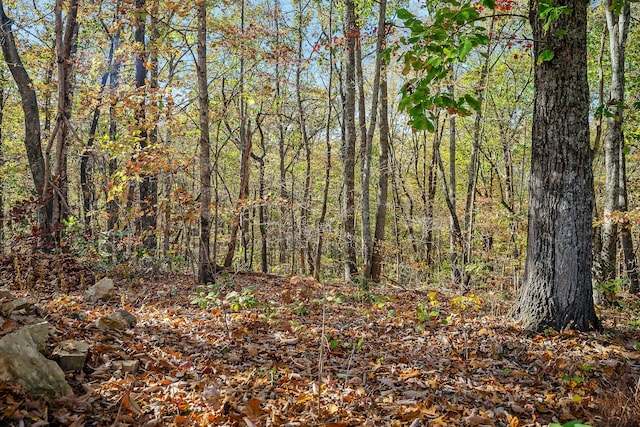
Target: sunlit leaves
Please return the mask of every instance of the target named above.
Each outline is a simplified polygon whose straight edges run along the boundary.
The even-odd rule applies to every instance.
[[[403,74],[408,78],[402,89],[402,97],[399,108],[408,112],[412,127],[416,130],[434,130],[434,115],[436,110],[445,110],[450,114],[468,115],[472,109],[480,107],[471,93],[458,98],[442,92],[440,86],[450,74],[454,64],[466,61],[475,47],[486,44],[489,40],[485,28],[479,25],[480,13],[478,4],[469,2],[461,4],[454,0],[446,0],[438,2],[426,2],[427,18],[422,19],[405,9],[398,9],[397,14],[409,31],[408,36],[402,37],[399,43],[408,49],[402,52]],[[483,6],[494,7],[494,1],[482,2]]]

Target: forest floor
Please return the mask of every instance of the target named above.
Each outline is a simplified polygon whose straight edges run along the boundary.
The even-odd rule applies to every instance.
[[[619,308],[598,308],[604,327],[603,333],[527,333],[511,323],[506,315],[512,302],[510,292],[500,292],[497,281],[462,298],[442,288],[408,290],[396,286],[372,287],[368,293],[340,283],[322,283],[297,277],[291,279],[259,274],[242,274],[226,277],[199,297],[204,308],[194,303],[196,292],[192,277],[175,275],[113,277],[120,295],[112,302],[91,304],[83,298],[84,279],[68,276],[84,271],[67,265],[63,277],[50,267],[46,273],[54,277],[26,287],[8,273],[13,262],[0,262],[0,285],[34,301],[39,315],[56,327],[49,339],[50,350],[58,342],[69,339],[85,341],[91,345],[85,371],[66,374],[76,395],[48,402],[27,397],[18,388],[0,384],[0,425],[126,426],[204,425],[255,426],[447,426],[451,425],[536,426],[580,419],[594,426],[639,426],[640,416],[640,298],[622,295]],[[125,331],[100,331],[94,321],[106,313],[123,307],[137,317],[137,326]],[[119,360],[138,360],[139,370],[130,374],[117,368]],[[0,326],[0,337],[17,327],[9,321]]]

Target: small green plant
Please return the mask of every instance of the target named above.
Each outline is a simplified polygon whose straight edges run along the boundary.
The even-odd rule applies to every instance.
[[[243,309],[247,309],[252,308],[258,305],[259,301],[255,296],[255,287],[249,286],[243,288],[240,292],[232,291],[226,294],[224,298],[224,303],[228,305],[233,311],[238,312]]]
[[[340,293],[338,293],[334,295],[327,295],[326,297],[326,301],[328,302],[332,302],[337,304],[341,304],[345,302],[348,298],[346,296]]]
[[[437,299],[437,295],[436,292],[430,292],[428,296],[430,301],[423,303],[418,303],[416,311],[417,317],[419,322],[423,323],[428,320],[433,320],[437,319],[440,315],[440,311],[439,309],[440,303]]]
[[[196,305],[203,309],[214,307],[228,306],[233,311],[238,312],[244,309],[248,309],[257,306],[259,302],[255,295],[255,288],[250,286],[242,288],[240,292],[233,290],[224,294],[224,290],[234,285],[225,280],[219,283],[210,284],[198,286],[191,304]]]
[[[218,298],[220,291],[220,284],[215,283],[213,284],[201,285],[196,288],[195,295],[191,303],[193,305],[198,305],[202,309],[206,309],[212,306],[218,306]]]
[[[595,286],[595,290],[601,295],[605,303],[609,305],[615,305],[617,302],[617,295],[626,284],[626,279],[620,278],[616,278],[616,279],[600,283]]]
[[[461,313],[468,310],[471,310],[475,312],[479,311],[482,305],[481,301],[476,295],[472,294],[468,296],[459,296],[452,299],[451,303],[456,310],[456,312]]]
[[[293,302],[290,306],[292,312],[296,314],[303,315],[309,313],[309,309],[306,305],[306,304],[301,301],[295,301],[297,302]]]
[[[581,420],[574,420],[576,421],[572,421],[562,424],[555,423],[549,424],[549,427],[593,427],[587,424],[583,424]]]
[[[343,339],[342,341],[341,339],[332,337],[330,334],[327,334],[326,337],[327,342],[329,346],[330,350],[335,350],[339,345],[343,343]]]

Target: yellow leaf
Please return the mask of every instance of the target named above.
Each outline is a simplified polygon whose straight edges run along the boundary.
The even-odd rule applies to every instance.
[[[578,394],[574,394],[572,398],[573,402],[575,403],[579,403],[581,402],[583,398]]]

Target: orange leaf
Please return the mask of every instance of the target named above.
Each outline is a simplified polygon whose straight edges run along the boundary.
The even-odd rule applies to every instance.
[[[132,412],[138,415],[144,414],[142,410],[136,402],[131,398],[129,390],[123,395],[122,400],[122,406]]]
[[[250,399],[247,403],[244,413],[249,417],[254,419],[259,417],[261,416],[263,412],[261,408],[260,407],[261,403],[260,400],[253,398],[255,399]]]

